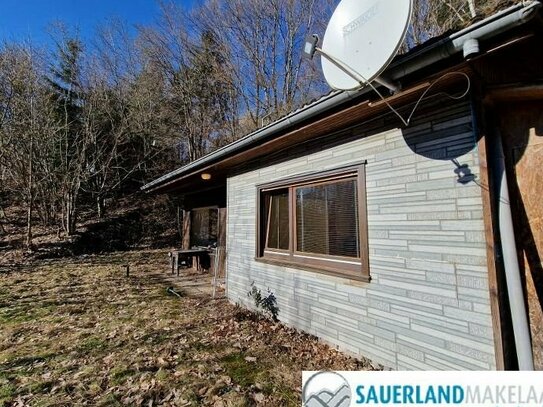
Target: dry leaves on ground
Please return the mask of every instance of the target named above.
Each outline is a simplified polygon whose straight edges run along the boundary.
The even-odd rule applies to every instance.
[[[163,273],[166,268],[163,252],[133,252],[106,256],[88,256],[80,259],[62,260],[26,266],[21,270],[0,274],[0,405],[84,405],[189,406],[300,405],[301,371],[327,369],[339,370],[368,369],[372,365],[343,355],[307,335],[268,320],[225,301],[187,295],[180,298],[167,293],[167,288],[172,284]],[[122,264],[131,263],[131,277],[126,279]]]

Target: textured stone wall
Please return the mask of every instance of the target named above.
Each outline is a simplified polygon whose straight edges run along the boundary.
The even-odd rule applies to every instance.
[[[264,291],[269,287],[277,296],[281,321],[315,335],[347,352],[362,355],[394,369],[495,369],[495,359],[487,274],[481,191],[478,182],[478,155],[469,104],[442,105],[406,131],[397,130],[367,133],[362,126],[354,131],[361,137],[345,144],[311,153],[289,161],[247,172],[228,179],[228,198],[227,243],[228,295],[231,301],[252,307],[247,295],[252,281]],[[255,260],[256,185],[303,174],[359,163],[367,159],[367,188],[371,282],[367,284],[296,269],[266,264]],[[458,173],[464,177],[465,184],[458,182]]]

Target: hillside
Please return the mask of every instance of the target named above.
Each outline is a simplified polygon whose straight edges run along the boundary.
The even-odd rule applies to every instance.
[[[90,208],[82,212],[81,217],[82,221],[77,225],[77,233],[72,236],[66,236],[55,226],[44,226],[36,218],[33,238],[33,248],[30,252],[25,247],[26,227],[26,213],[24,208],[14,202],[4,208],[4,217],[0,219],[0,268],[17,267],[39,260],[63,257],[67,257],[142,249],[154,249],[178,246],[179,237],[176,222],[176,209],[165,196],[149,196],[139,193],[135,193],[111,203],[103,218],[98,219]]]

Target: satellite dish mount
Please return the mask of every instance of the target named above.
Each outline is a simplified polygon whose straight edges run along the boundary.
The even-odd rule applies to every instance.
[[[346,63],[335,57],[318,46],[320,39],[317,34],[312,34],[306,41],[306,45],[304,51],[305,55],[312,60],[317,53],[323,57],[353,79],[359,83],[360,87],[368,85],[369,81],[364,78],[352,68],[346,64]],[[376,83],[389,89],[392,93],[396,93],[401,90],[400,85],[393,83],[380,76],[373,79]]]

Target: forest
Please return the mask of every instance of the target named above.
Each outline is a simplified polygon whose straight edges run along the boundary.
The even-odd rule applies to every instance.
[[[51,46],[39,46],[31,41],[15,42],[4,41],[0,46],[0,235],[9,233],[3,225],[7,221],[6,208],[15,205],[24,210],[17,212],[25,226],[25,239],[19,243],[27,250],[32,251],[35,225],[56,230],[59,241],[76,235],[82,215],[98,220],[123,197],[139,197],[138,190],[144,183],[202,156],[272,121],[329,91],[323,80],[318,63],[303,60],[301,54],[305,38],[312,33],[323,34],[337,0],[207,0],[189,10],[173,2],[161,2],[161,13],[151,25],[133,27],[114,19],[99,26],[93,39],[81,39],[76,28],[53,21],[50,28]],[[417,0],[403,53],[432,38],[465,26],[512,3],[504,0]]]

